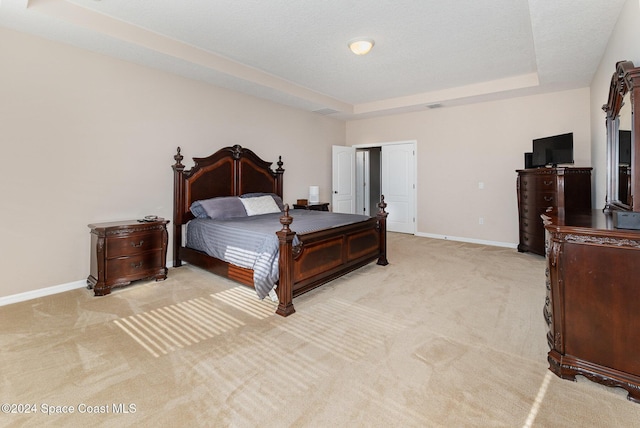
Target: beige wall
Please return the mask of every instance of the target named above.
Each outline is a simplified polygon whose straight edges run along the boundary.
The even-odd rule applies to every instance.
[[[417,233],[516,246],[518,240],[518,223],[515,170],[524,167],[524,153],[532,150],[532,139],[568,132],[574,132],[575,166],[590,166],[590,135],[589,88],[455,107],[347,122],[347,145],[367,144],[417,139]],[[479,182],[484,183],[484,189],[479,189]],[[478,224],[481,216],[485,224]]]
[[[345,124],[334,119],[300,111],[205,84],[9,30],[0,28],[0,140],[2,144],[2,176],[0,190],[4,200],[0,214],[0,270],[3,274],[0,297],[83,280],[88,276],[90,239],[87,223],[138,218],[150,213],[172,218],[172,165],[176,147],[181,145],[185,158],[206,156],[225,146],[237,144],[250,148],[266,160],[275,161],[282,154],[285,168],[285,201],[290,203],[307,195],[310,183],[320,185],[322,200],[330,200],[331,144],[344,144]]]
[[[636,67],[640,66],[640,6],[638,0],[628,0],[625,4],[608,44],[605,54],[602,59],[591,85],[591,95],[592,156],[596,174],[594,178],[596,191],[596,199],[599,207],[603,207],[606,196],[606,138],[605,115],[601,107],[607,103],[609,88],[612,76],[615,71],[615,64],[620,61],[627,60],[634,62]]]

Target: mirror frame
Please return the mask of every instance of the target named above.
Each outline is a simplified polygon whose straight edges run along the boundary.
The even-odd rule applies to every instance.
[[[640,68],[636,68],[632,61],[621,61],[616,64],[616,70],[612,77],[609,94],[608,101],[602,108],[606,114],[607,146],[607,188],[606,203],[603,211],[608,212],[616,210],[634,211],[640,209],[640,205],[634,204],[635,189],[640,189],[640,155],[640,141],[634,137],[640,134],[640,120],[636,120],[635,115],[636,106],[640,112]],[[628,93],[631,113],[631,161],[630,165],[631,183],[629,200],[625,202],[619,200],[618,181],[619,161],[618,146],[619,114],[622,107],[624,98]]]

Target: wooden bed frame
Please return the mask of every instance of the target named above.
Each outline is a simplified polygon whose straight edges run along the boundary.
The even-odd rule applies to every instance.
[[[192,169],[185,171],[185,167],[181,162],[183,157],[179,146],[175,156],[174,175],[173,267],[180,267],[183,261],[244,284],[253,287],[253,270],[239,267],[210,256],[203,252],[186,247],[183,242],[183,226],[194,217],[189,208],[194,201],[224,196],[238,196],[246,193],[261,192],[274,193],[282,197],[283,189],[283,164],[280,156],[275,172],[271,168],[272,163],[263,160],[250,150],[236,145],[232,147],[226,147],[205,158],[193,158],[194,164]],[[376,260],[378,265],[387,265],[386,250],[386,204],[382,196],[376,217],[357,223],[298,235],[299,245],[293,245],[295,233],[290,227],[292,220],[287,204],[280,222],[283,228],[276,233],[279,240],[279,281],[276,289],[279,301],[276,313],[285,317],[295,312],[292,300],[299,295]]]

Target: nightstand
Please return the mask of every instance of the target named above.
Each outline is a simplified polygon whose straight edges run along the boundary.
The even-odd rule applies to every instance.
[[[87,225],[91,230],[91,243],[90,274],[87,279],[88,288],[93,289],[96,296],[109,294],[112,288],[128,285],[133,281],[142,279],[153,278],[157,281],[166,279],[167,275],[166,260],[168,236],[166,225],[170,222],[162,218],[158,218],[154,221],[144,221],[134,220],[93,224]]]
[[[308,203],[304,205],[300,204],[293,204],[293,208],[296,209],[302,209],[320,211],[329,211],[329,203],[319,202],[317,203]]]

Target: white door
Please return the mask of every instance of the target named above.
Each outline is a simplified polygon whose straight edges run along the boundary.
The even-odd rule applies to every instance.
[[[339,146],[332,146],[332,212],[356,214],[356,161],[355,157],[356,149],[353,147]]]
[[[415,149],[413,143],[396,144],[383,145],[381,158],[382,170],[381,179],[382,183],[381,188],[387,204],[386,212],[388,212],[387,231],[415,234]]]

